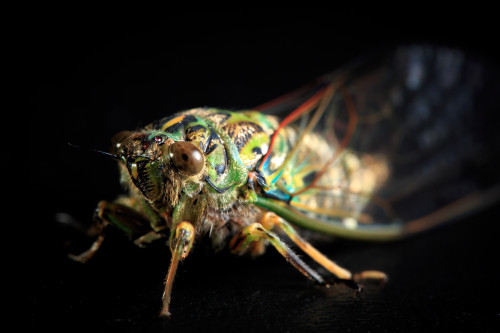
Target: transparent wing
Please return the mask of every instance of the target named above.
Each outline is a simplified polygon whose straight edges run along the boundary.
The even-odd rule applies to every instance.
[[[495,66],[465,51],[443,47],[418,45],[401,47],[384,54],[364,58],[336,72],[326,75],[309,85],[257,108],[262,111],[282,116],[284,126],[276,132],[268,154],[259,166],[271,186],[261,205],[276,211],[289,210],[299,213],[293,222],[306,227],[336,234],[337,230],[317,226],[340,223],[347,229],[359,228],[359,224],[378,225],[406,222],[404,232],[413,232],[445,221],[500,199],[499,175],[496,162],[500,146],[496,118],[500,108],[500,80]],[[304,224],[305,215],[311,220]]]

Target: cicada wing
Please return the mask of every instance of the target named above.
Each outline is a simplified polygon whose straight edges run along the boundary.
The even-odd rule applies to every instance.
[[[356,221],[366,224],[383,224],[398,221],[415,221],[449,206],[449,211],[439,219],[444,220],[467,210],[500,199],[500,176],[495,167],[500,145],[496,118],[500,106],[498,69],[486,61],[464,51],[443,47],[417,45],[402,47],[320,78],[316,82],[262,107],[273,113],[293,112],[316,95],[322,95],[310,111],[304,112],[281,131],[287,142],[286,154],[294,153],[280,165],[268,166],[267,174],[280,169],[271,179],[276,185],[268,194],[276,200],[284,202],[318,221],[335,223]],[[283,144],[271,148],[273,157],[283,154]],[[323,104],[324,108],[316,120],[315,113]],[[312,130],[307,126],[313,122],[315,126]]]

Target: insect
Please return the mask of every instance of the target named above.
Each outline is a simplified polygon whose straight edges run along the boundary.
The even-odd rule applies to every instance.
[[[398,239],[421,231],[497,201],[500,197],[497,174],[489,163],[498,144],[494,128],[488,120],[490,105],[483,103],[490,94],[487,88],[491,77],[480,62],[458,50],[428,46],[405,46],[378,57],[364,59],[319,78],[310,84],[254,109],[235,112],[214,108],[197,108],[177,113],[154,122],[139,130],[121,132],[113,137],[110,155],[118,161],[122,183],[129,194],[112,202],[100,201],[95,214],[95,222],[99,232],[90,250],[70,258],[82,262],[89,260],[103,243],[105,227],[115,225],[140,247],[161,239],[168,240],[172,255],[162,299],[161,316],[170,316],[170,300],[178,263],[186,258],[198,239],[207,234],[216,248],[227,245],[234,254],[262,255],[268,243],[301,273],[318,284],[326,286],[338,280],[358,289],[357,281],[369,278],[386,280],[384,272],[371,270],[353,274],[322,254],[299,234],[303,228],[338,237],[375,241]],[[288,240],[337,278],[325,278],[310,267],[287,244]]]

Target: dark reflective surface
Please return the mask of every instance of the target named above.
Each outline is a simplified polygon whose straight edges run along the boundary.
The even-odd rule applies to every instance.
[[[356,297],[350,288],[341,286],[325,289],[313,286],[270,249],[266,255],[258,260],[233,257],[224,253],[214,255],[198,246],[195,251],[180,267],[174,288],[170,319],[160,319],[156,317],[161,305],[162,280],[166,272],[169,255],[166,249],[160,246],[142,250],[113,237],[95,260],[84,266],[67,261],[60,253],[50,252],[47,260],[35,259],[36,281],[31,280],[33,289],[26,301],[28,318],[32,326],[100,331],[139,331],[180,330],[187,331],[204,330],[239,331],[272,330],[296,332],[313,331],[406,331],[437,330],[493,332],[498,323],[499,307],[494,304],[499,294],[495,286],[498,278],[496,236],[491,227],[499,210],[492,210],[446,228],[404,242],[376,245],[339,242],[320,247],[331,257],[355,271],[372,268],[382,269],[389,274],[390,282],[384,286],[367,282],[364,293]]]
[[[11,248],[20,283],[15,290],[22,302],[23,325],[38,329],[105,332],[214,331],[277,331],[281,332],[336,331],[470,331],[493,332],[499,325],[498,289],[498,209],[493,208],[414,239],[389,244],[364,244],[340,241],[318,245],[327,255],[351,270],[378,269],[388,273],[390,280],[384,287],[369,283],[358,298],[344,285],[327,290],[313,286],[272,250],[257,260],[233,257],[225,252],[214,254],[200,243],[180,267],[173,289],[172,319],[158,320],[163,281],[170,257],[168,249],[160,244],[140,250],[116,233],[111,233],[101,252],[85,266],[65,259],[65,250],[88,246],[79,234],[57,224],[53,215],[63,210],[86,224],[90,221],[94,207],[100,199],[113,199],[120,191],[115,162],[102,156],[68,148],[66,142],[106,150],[110,139],[115,133],[145,124],[170,112],[202,105],[242,108],[258,105],[342,64],[366,49],[380,44],[427,39],[473,49],[495,59],[487,26],[467,30],[456,22],[450,22],[440,31],[441,21],[418,30],[414,23],[377,25],[381,18],[362,19],[366,26],[353,26],[350,14],[329,24],[329,14],[304,26],[297,24],[303,16],[297,15],[285,21],[275,21],[270,13],[262,23],[250,15],[229,19],[225,14],[171,15],[168,23],[148,24],[103,20],[32,20],[26,25],[18,48],[28,112],[19,120],[27,125],[26,147],[30,148],[29,160],[21,165],[22,179],[31,190],[15,197],[22,205],[15,223],[22,226],[22,234],[16,234],[16,246]]]

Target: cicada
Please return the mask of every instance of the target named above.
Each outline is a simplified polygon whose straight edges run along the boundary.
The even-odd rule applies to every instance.
[[[215,248],[227,247],[235,254],[262,255],[269,244],[306,277],[323,286],[339,280],[357,288],[357,282],[367,278],[388,279],[383,272],[371,270],[354,274],[325,256],[300,234],[304,228],[332,236],[361,240],[382,241],[398,239],[446,222],[467,212],[496,202],[500,197],[497,173],[489,162],[494,158],[498,143],[495,127],[488,118],[497,105],[489,88],[494,77],[480,61],[460,50],[420,45],[400,47],[381,56],[367,57],[319,78],[297,90],[250,110],[235,111],[216,108],[195,108],[170,115],[137,130],[121,132],[114,136],[109,154],[118,161],[122,182],[128,193],[112,202],[100,201],[95,214],[98,236],[89,250],[72,258],[84,263],[92,257],[103,243],[105,227],[112,225],[120,229],[140,247],[163,238],[171,249],[171,259],[162,300],[161,316],[168,316],[173,283],[179,261],[184,260],[200,237],[209,236]],[[333,275],[334,279],[323,276],[313,269],[288,246],[289,241]]]

